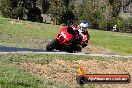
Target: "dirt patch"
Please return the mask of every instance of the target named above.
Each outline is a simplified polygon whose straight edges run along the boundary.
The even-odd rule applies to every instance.
[[[76,79],[77,71],[76,73],[77,68],[81,65],[86,72],[86,73],[97,74],[125,74],[130,73],[131,76],[132,74],[132,61],[127,60],[125,61],[114,61],[114,60],[110,62],[94,60],[84,60],[72,61],[68,61],[56,59],[54,59],[54,60],[47,64],[43,64],[27,63],[20,63],[21,67],[32,74],[39,75],[37,76],[45,77],[51,80],[54,80],[63,84],[65,84],[69,85],[69,87],[73,88],[77,87]],[[96,85],[96,88],[130,88],[132,85],[132,83],[128,84],[102,84]]]
[[[11,23],[12,25],[15,24],[22,24],[21,20],[16,20],[18,19],[11,21],[8,22]]]
[[[91,53],[96,54],[94,53],[98,54],[102,54],[111,55],[115,55],[117,54],[111,51],[106,49],[93,46],[88,46],[84,48],[83,47],[82,52],[89,53]]]

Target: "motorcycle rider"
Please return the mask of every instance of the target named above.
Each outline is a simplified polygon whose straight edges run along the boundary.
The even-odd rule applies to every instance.
[[[67,31],[71,34],[75,36],[78,34],[78,31],[77,31],[73,29],[78,27],[74,26],[73,27],[73,22],[69,20],[68,19],[67,26],[68,26]]]
[[[88,40],[90,39],[90,36],[87,30],[89,26],[88,22],[84,21],[80,23],[77,28],[73,28],[74,30],[78,30],[79,36],[79,41],[81,42],[83,39],[83,34],[82,33],[89,35],[88,36]],[[87,42],[88,42],[88,41],[87,41]]]
[[[77,40],[76,38],[73,38],[71,42],[73,44],[75,44],[79,42],[81,43],[84,38],[84,34],[89,36],[88,37],[87,40],[88,38],[87,42],[88,44],[88,41],[90,38],[89,34],[87,30],[89,25],[88,22],[84,21],[82,22],[77,26],[75,26],[71,25],[72,24],[70,22],[67,24],[69,24],[68,26],[68,29],[67,29],[69,33],[70,33],[75,36],[78,36]],[[86,44],[84,45],[82,46],[84,47],[88,45]]]

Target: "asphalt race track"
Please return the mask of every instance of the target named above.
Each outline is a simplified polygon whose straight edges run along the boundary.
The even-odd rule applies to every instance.
[[[60,54],[65,55],[63,54],[68,55],[77,55],[90,56],[94,56],[107,57],[117,57],[128,58],[132,58],[132,56],[126,56],[116,55],[112,55],[98,54],[82,53],[81,52],[79,53],[72,53],[62,52],[64,51],[60,52],[62,51],[57,51],[49,52],[44,49],[35,49],[25,48],[11,47],[0,46],[0,54],[6,54],[13,53],[11,54],[20,53],[24,54],[29,53],[42,54]]]

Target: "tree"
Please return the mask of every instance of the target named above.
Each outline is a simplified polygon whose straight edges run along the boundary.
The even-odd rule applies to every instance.
[[[1,3],[1,9],[2,15],[6,17],[15,18],[15,19],[19,17],[19,19],[25,19],[24,16],[26,16],[28,20],[33,21],[40,21],[38,22],[42,21],[41,12],[41,10],[37,7],[36,2],[36,0],[2,0]]]
[[[31,21],[35,21],[34,22],[36,21],[38,22],[42,22],[42,20],[43,20],[41,16],[41,11],[38,7],[34,6],[34,7],[29,9],[27,16],[27,20]]]
[[[65,8],[64,3],[62,0],[51,0],[48,2],[50,3],[49,12],[49,13],[53,14],[57,19],[58,17],[58,21],[60,19],[61,15],[65,12]]]
[[[68,20],[74,20],[74,13],[70,10],[69,5],[69,3],[73,0],[50,0],[49,2],[50,6],[49,9],[49,13],[53,14],[56,19],[58,24],[65,23],[66,24]]]
[[[100,5],[98,2],[98,0],[88,0],[90,1],[84,0],[86,1],[82,1],[84,2],[82,3],[80,8],[79,9],[81,10],[78,11],[79,15],[79,20],[82,21],[88,21],[90,25],[90,27],[95,29],[104,28],[106,26],[106,22],[105,15],[104,16],[106,7],[103,7],[103,10],[102,7],[103,6],[106,4],[104,2],[102,6],[102,4]]]
[[[42,9],[43,13],[47,13],[50,5],[48,1],[49,0],[42,0]]]
[[[114,17],[118,16],[121,10],[122,4],[122,0],[109,0],[109,2],[112,7],[112,16]]]
[[[1,0],[1,5],[0,9],[1,7],[1,12],[3,16],[8,17],[10,17],[11,14],[9,13],[12,11],[12,7],[13,7],[10,0]]]
[[[24,8],[23,5],[24,7],[24,2],[20,0],[20,1],[17,2],[16,0],[12,0],[12,7],[13,5],[12,9],[13,8],[11,12],[11,16],[9,17],[17,19],[19,16],[19,20],[20,18],[22,21],[24,12]]]

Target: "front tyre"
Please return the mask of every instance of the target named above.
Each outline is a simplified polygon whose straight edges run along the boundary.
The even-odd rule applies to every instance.
[[[49,51],[51,51],[55,49],[55,46],[57,42],[57,39],[55,39],[51,41],[46,45],[46,50]]]

